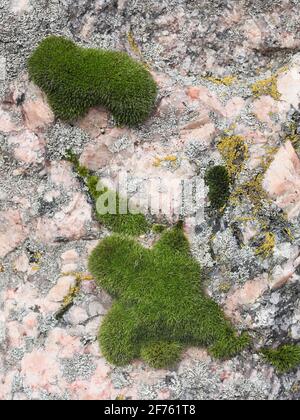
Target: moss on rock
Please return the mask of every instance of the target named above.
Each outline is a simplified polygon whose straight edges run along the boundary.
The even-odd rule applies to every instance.
[[[116,365],[126,365],[136,358],[142,358],[154,367],[167,367],[178,361],[180,349],[191,345],[208,347],[212,354],[221,359],[234,356],[250,343],[247,335],[238,336],[231,324],[217,304],[205,294],[201,281],[201,270],[197,262],[190,254],[190,246],[180,226],[163,233],[160,239],[152,249],[146,249],[134,240],[124,236],[114,235],[101,241],[91,255],[89,261],[89,269],[100,286],[116,299],[110,311],[104,319],[100,329],[99,338],[102,352],[109,362]]]
[[[50,104],[56,116],[67,121],[71,121],[85,114],[90,107],[101,105],[107,108],[113,115],[118,125],[135,126],[145,121],[150,114],[155,104],[157,93],[157,86],[151,75],[143,65],[129,57],[126,53],[114,51],[81,48],[71,41],[62,37],[50,36],[41,42],[30,58],[28,64],[30,77],[47,95]]]
[[[129,211],[127,199],[120,197],[118,193],[110,190],[102,185],[100,180],[97,176],[93,175],[89,169],[81,165],[76,155],[69,151],[68,155],[68,159],[74,166],[74,168],[78,175],[84,182],[88,189],[88,191],[94,202],[96,215],[99,222],[109,229],[116,233],[125,234],[133,236],[138,236],[149,231],[151,227],[146,218],[145,215],[137,211],[133,213]],[[102,199],[102,204],[106,205],[105,201],[109,198],[115,203],[113,213],[108,212],[104,214],[99,212],[98,201]],[[126,212],[120,211],[126,209],[128,210]]]
[[[230,180],[227,169],[223,166],[215,166],[207,170],[205,177],[205,181],[209,188],[208,196],[212,207],[218,210],[224,207],[229,199],[230,193]]]
[[[286,373],[295,369],[300,365],[300,346],[298,345],[288,344],[290,345],[284,345],[276,349],[265,349],[261,351],[265,359],[270,363],[281,373]]]
[[[145,233],[150,230],[150,226],[144,214],[140,213],[136,208],[137,212],[131,213],[128,207],[128,201],[122,197],[116,192],[109,189],[101,185],[101,182],[97,176],[89,176],[87,179],[87,184],[90,194],[93,198],[96,204],[96,214],[99,221],[114,232],[134,236],[138,236]],[[115,205],[114,212],[102,213],[99,209],[99,199],[102,203],[101,207],[106,204],[105,201],[110,199]]]
[[[154,342],[144,346],[141,349],[141,355],[142,359],[146,362],[152,367],[157,369],[170,368],[177,362],[179,361],[182,350],[182,346],[180,344],[172,342],[170,343],[163,341]]]

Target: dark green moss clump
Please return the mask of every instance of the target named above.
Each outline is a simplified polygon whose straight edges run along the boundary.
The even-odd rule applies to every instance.
[[[212,207],[217,210],[223,208],[226,204],[230,195],[230,178],[227,169],[223,166],[215,166],[207,170],[205,177],[205,181],[209,188],[209,192],[208,196]]]
[[[157,86],[151,75],[143,65],[130,58],[127,54],[122,52],[93,49],[85,49],[78,46],[71,41],[61,37],[51,36],[41,42],[30,58],[28,65],[30,77],[46,94],[56,116],[62,120],[71,121],[85,114],[90,107],[101,105],[107,108],[113,115],[118,125],[136,126],[147,119],[155,104],[157,93]]]
[[[285,345],[275,349],[266,349],[262,350],[262,355],[263,353],[265,359],[270,363],[281,373],[286,373],[295,369],[300,365],[300,345]]]
[[[181,349],[191,345],[208,347],[210,352],[220,358],[228,358],[237,354],[250,343],[247,335],[238,336],[218,305],[206,295],[201,284],[201,271],[197,262],[191,257],[189,244],[180,226],[173,229],[165,231],[153,249],[146,249],[134,240],[126,236],[114,235],[103,240],[92,253],[89,260],[89,269],[99,285],[116,299],[101,327],[99,337],[102,352],[109,362],[116,365],[125,365],[137,358],[142,358],[154,367],[169,367],[179,359]]]
[[[106,188],[102,186],[98,177],[93,175],[89,169],[81,165],[76,155],[69,150],[67,158],[73,164],[74,168],[78,175],[83,180],[87,187],[90,195],[95,203],[95,210],[97,218],[99,222],[114,232],[134,236],[138,236],[147,232],[150,230],[150,226],[144,214],[140,213],[134,214],[128,212],[124,214],[119,210],[121,209],[128,208],[128,202],[113,191],[110,191]],[[107,213],[105,214],[100,214],[97,210],[97,203],[99,199],[104,193],[106,198],[109,195],[116,204],[114,214]]]

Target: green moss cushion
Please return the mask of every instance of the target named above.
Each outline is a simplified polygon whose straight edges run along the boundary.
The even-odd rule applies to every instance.
[[[101,105],[107,108],[113,115],[117,123],[121,125],[135,126],[145,121],[153,109],[157,94],[157,86],[151,75],[144,66],[129,57],[127,53],[94,49],[85,49],[78,46],[71,41],[61,37],[51,36],[42,41],[29,60],[28,66],[31,79],[47,94],[49,102],[56,116],[64,120],[70,121],[85,114],[90,107]]]
[[[114,304],[102,323],[99,336],[102,352],[109,362],[116,365],[124,365],[136,358],[142,358],[152,366],[156,368],[168,367],[178,360],[183,348],[190,345],[207,346],[212,354],[219,358],[226,358],[235,355],[250,343],[247,335],[238,336],[218,305],[204,293],[201,283],[201,271],[197,262],[191,257],[188,242],[181,228],[177,227],[162,234],[161,240],[151,249],[146,249],[136,241],[125,236],[113,235],[103,240],[91,254],[88,267],[99,285],[115,298]]]
[[[209,187],[209,191],[208,195],[212,208],[218,210],[225,206],[227,202],[230,195],[230,180],[227,169],[223,166],[214,166],[207,171],[205,175],[205,179],[206,183]]]

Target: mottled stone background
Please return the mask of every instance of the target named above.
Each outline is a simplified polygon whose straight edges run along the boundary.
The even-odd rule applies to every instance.
[[[259,354],[259,347],[300,342],[299,270],[300,260],[300,176],[298,111],[300,100],[300,0],[93,0],[0,0],[0,68],[6,67],[0,76],[0,399],[26,400],[37,399],[113,399],[117,398],[182,399],[300,399],[300,370],[280,376]],[[250,153],[238,181],[241,186],[261,175],[264,194],[259,198],[259,213],[249,201],[229,205],[220,221],[207,211],[205,221],[198,226],[192,213],[188,215],[185,228],[191,242],[193,253],[205,270],[207,292],[220,304],[239,329],[248,329],[253,338],[253,347],[235,359],[225,362],[213,361],[204,349],[188,349],[178,367],[169,371],[151,369],[138,360],[125,368],[111,367],[101,355],[96,338],[99,326],[112,300],[89,279],[86,263],[90,251],[108,232],[96,222],[89,196],[64,156],[69,148],[80,156],[81,161],[112,186],[121,170],[128,170],[132,195],[139,190],[138,179],[160,176],[171,183],[179,179],[201,178],[210,165],[224,162],[216,146],[219,139],[228,134],[242,136]],[[73,126],[56,121],[42,92],[27,79],[26,59],[42,38],[50,34],[64,35],[83,45],[127,51],[132,56],[147,63],[160,87],[157,109],[147,123],[139,129],[116,128],[110,116],[102,109],[95,109]],[[256,253],[262,230],[271,231],[276,241],[271,253],[264,259]],[[257,82],[271,79],[269,89],[255,96],[253,88]],[[62,314],[61,309],[71,289],[75,297],[69,310]],[[140,239],[146,244],[152,244],[158,236],[152,234]]]

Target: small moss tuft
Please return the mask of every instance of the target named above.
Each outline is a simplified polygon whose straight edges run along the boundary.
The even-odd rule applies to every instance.
[[[263,188],[262,184],[264,177],[264,173],[260,173],[248,181],[246,181],[237,187],[233,192],[231,196],[230,200],[233,204],[237,204],[246,198],[253,204],[253,212],[255,216],[260,213],[263,205],[263,201],[267,199],[267,194]]]
[[[137,358],[142,358],[155,367],[167,367],[178,360],[182,348],[192,345],[208,347],[218,358],[228,358],[234,356],[248,345],[249,341],[243,334],[240,338],[217,304],[205,294],[201,281],[201,270],[196,260],[191,256],[189,244],[181,226],[163,232],[161,238],[152,249],[147,249],[131,238],[120,235],[113,235],[101,241],[91,255],[89,261],[89,269],[99,285],[116,299],[110,311],[104,319],[100,329],[99,339],[102,352],[109,362],[116,365],[125,365]]]
[[[116,193],[101,185],[100,179],[89,171],[89,169],[81,165],[76,155],[71,151],[69,151],[67,157],[72,164],[79,177],[81,177],[85,183],[88,189],[90,195],[94,201],[96,214],[99,222],[116,233],[125,234],[133,236],[138,236],[147,232],[150,230],[150,226],[144,214],[140,213],[133,214],[128,208],[128,202]],[[109,196],[116,203],[114,214],[108,213],[104,214],[100,214],[97,209],[98,200],[105,194],[105,198]],[[122,210],[126,209],[127,211],[124,215]]]
[[[67,121],[72,121],[85,114],[90,107],[101,105],[107,108],[113,115],[118,125],[135,126],[145,121],[153,110],[157,94],[157,87],[153,78],[143,65],[129,57],[126,53],[114,51],[81,48],[71,41],[61,37],[51,36],[41,42],[30,58],[28,64],[29,73],[31,78],[47,95],[50,104],[56,116]]]
[[[96,204],[96,214],[99,221],[114,232],[116,233],[125,234],[132,236],[138,236],[147,232],[150,230],[150,226],[144,214],[140,213],[134,214],[129,212],[127,201],[121,197],[116,192],[112,191],[105,187],[101,187],[101,183],[98,177],[94,176],[89,176],[87,179],[87,185],[90,193]],[[102,196],[105,197],[110,197],[116,203],[115,214],[108,213],[104,214],[99,214],[97,203]],[[121,208],[127,209],[127,213],[121,212]]]
[[[275,349],[265,349],[261,351],[265,359],[270,363],[281,373],[286,373],[291,371],[297,368],[300,364],[300,345],[285,345]]]
[[[212,207],[218,210],[224,207],[229,199],[230,193],[230,180],[227,169],[223,166],[215,166],[207,170],[205,177],[205,181],[209,188],[208,196]]]

